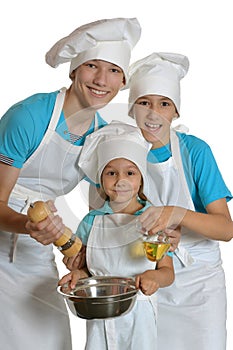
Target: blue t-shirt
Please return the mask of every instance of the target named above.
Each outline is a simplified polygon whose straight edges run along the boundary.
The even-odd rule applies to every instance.
[[[35,151],[41,142],[50,122],[54,107],[57,95],[60,91],[56,91],[51,93],[39,93],[31,96],[17,103],[10,108],[0,120],[0,161],[4,162],[17,168],[21,168],[25,162]],[[64,133],[64,128],[67,129],[63,112],[61,114],[56,130],[62,137],[68,141],[70,141],[70,134]],[[94,120],[89,129],[85,135],[74,142],[75,145],[83,145],[86,136],[94,131]],[[99,128],[107,124],[97,112],[98,124],[98,128]]]
[[[108,201],[106,201],[102,207],[100,209],[96,210],[91,210],[82,220],[79,225],[77,229],[76,234],[82,241],[83,245],[87,245],[88,238],[93,225],[94,220],[97,215],[101,215],[114,214],[111,207],[110,206]],[[134,213],[133,215],[138,216],[142,214],[145,210],[151,206],[151,203],[140,200],[140,203],[144,205],[143,208]],[[168,252],[167,255],[172,256],[173,256],[173,252]]]
[[[219,199],[224,198],[228,201],[232,199],[232,195],[225,183],[220,172],[212,152],[208,144],[204,141],[192,135],[177,132],[179,140],[180,149],[183,167],[189,189],[196,211],[206,213],[205,207],[212,202]],[[148,155],[148,162],[155,163],[163,162],[171,157],[170,143],[158,149],[151,150]]]

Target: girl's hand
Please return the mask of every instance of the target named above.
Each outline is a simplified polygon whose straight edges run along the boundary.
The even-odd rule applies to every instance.
[[[74,256],[69,258],[70,257],[64,257],[63,259],[63,263],[67,266],[65,267],[71,271],[78,269],[81,269],[86,266],[86,246],[82,246],[82,247],[78,254]]]
[[[58,285],[62,287],[61,289],[63,293],[68,293],[73,289],[75,288],[77,282],[80,278],[80,275],[79,270],[75,270],[64,276],[59,280]]]
[[[157,282],[155,277],[156,275],[156,271],[154,270],[148,270],[143,273],[138,275],[137,275],[135,279],[136,287],[141,289],[142,292],[146,295],[151,295],[156,292],[159,288],[160,287],[158,282]]]
[[[79,270],[75,270],[69,273],[61,278],[58,283],[59,286],[62,286],[62,290],[64,293],[68,293],[74,289],[79,279],[86,278],[89,276],[87,269],[81,269]]]

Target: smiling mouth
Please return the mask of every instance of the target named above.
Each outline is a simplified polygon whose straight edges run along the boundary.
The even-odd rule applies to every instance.
[[[109,92],[93,89],[95,88],[90,88],[89,86],[89,90],[94,94],[103,97],[101,96],[106,96],[108,93]]]
[[[146,122],[145,123],[146,128],[153,132],[156,131],[162,127],[162,124],[158,124],[157,122],[157,124]]]
[[[128,190],[115,190],[116,193],[128,193],[130,191]]]
[[[132,192],[132,190],[114,190],[115,194],[118,195],[124,195],[128,194]]]

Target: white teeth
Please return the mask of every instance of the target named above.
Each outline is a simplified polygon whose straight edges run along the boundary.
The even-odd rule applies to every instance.
[[[157,124],[145,123],[146,126],[152,128],[158,128],[162,125],[161,124]]]
[[[98,95],[105,95],[108,93],[106,92],[93,89],[90,89],[92,92]]]

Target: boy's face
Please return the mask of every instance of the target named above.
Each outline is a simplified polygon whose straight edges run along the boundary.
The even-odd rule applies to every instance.
[[[132,162],[126,159],[122,158],[118,158],[109,162],[104,169],[102,173],[102,186],[106,194],[109,198],[111,202],[122,204],[122,208],[128,206],[132,200],[135,201],[137,197],[140,187],[142,183],[142,177],[140,172],[137,166]]]
[[[133,110],[134,116],[136,120],[137,125],[142,131],[143,135],[147,141],[153,143],[152,149],[161,147],[169,142],[170,136],[170,126],[173,119],[178,116],[175,105],[169,98],[158,95],[147,95],[142,97],[138,98],[134,105]]]
[[[119,91],[124,85],[124,75],[122,69],[115,65],[111,63],[101,60],[90,60],[80,65],[76,70],[72,72],[70,76],[72,80],[73,90],[75,94],[81,109],[91,107],[98,109],[103,107],[113,99]]]

